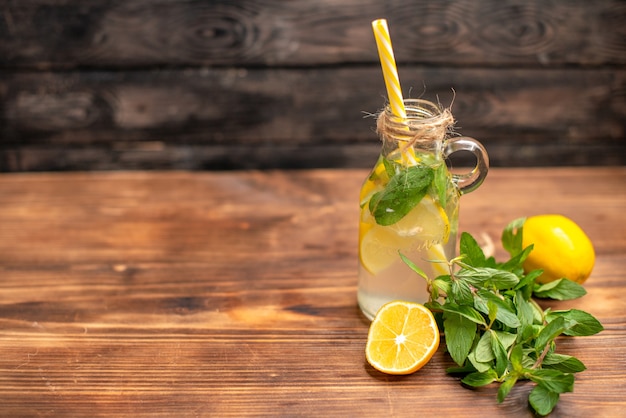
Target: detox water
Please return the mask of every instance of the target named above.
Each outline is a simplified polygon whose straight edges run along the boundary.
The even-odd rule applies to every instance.
[[[371,320],[382,305],[393,300],[401,300],[424,303],[430,298],[426,280],[410,268],[400,257],[399,252],[409,259],[431,279],[443,274],[449,274],[447,261],[455,256],[456,233],[458,222],[458,195],[452,187],[452,193],[448,193],[445,202],[441,202],[438,197],[427,193],[414,208],[400,220],[390,225],[379,225],[369,209],[369,199],[380,191],[384,190],[386,184],[373,185],[374,181],[371,176],[362,186],[366,201],[362,203],[359,231],[359,283],[357,296],[359,305],[364,314]],[[427,187],[434,192],[434,186]]]
[[[450,137],[450,129],[454,121],[450,112],[428,101],[419,99],[405,99],[406,118],[396,117],[388,106],[377,118],[377,131],[383,143],[378,161],[362,185],[360,198],[358,304],[366,317],[372,319],[383,304],[395,300],[401,300],[424,303],[430,298],[426,280],[410,268],[401,258],[400,253],[421,269],[430,280],[449,272],[447,261],[455,257],[460,195],[476,190],[488,172],[488,159],[486,151],[477,140],[466,137]],[[450,174],[445,158],[456,151],[468,151],[476,157],[476,165],[468,174]]]

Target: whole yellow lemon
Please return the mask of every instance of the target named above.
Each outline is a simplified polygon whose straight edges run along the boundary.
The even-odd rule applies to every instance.
[[[523,226],[523,237],[522,241],[524,248],[533,243],[534,247],[524,264],[524,270],[528,272],[537,269],[543,269],[543,274],[537,279],[538,283],[547,283],[563,277],[581,284],[586,281],[592,271],[595,261],[595,252],[591,241],[582,229],[572,220],[564,216],[556,214],[534,216],[527,218]]]

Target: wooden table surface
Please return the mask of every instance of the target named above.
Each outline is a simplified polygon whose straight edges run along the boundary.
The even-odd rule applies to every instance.
[[[183,172],[40,173],[0,175],[0,416],[8,416],[381,416],[532,416],[526,400],[531,384],[518,384],[503,404],[496,404],[496,385],[478,390],[466,389],[444,371],[453,364],[443,346],[421,371],[407,377],[391,377],[376,372],[365,361],[364,353],[368,324],[356,306],[358,190],[367,172],[360,170],[187,173]],[[590,312],[602,322],[606,330],[596,336],[558,339],[559,350],[582,359],[588,369],[577,377],[574,392],[563,395],[552,417],[625,416],[626,400],[626,167],[607,168],[493,169],[480,189],[462,198],[461,230],[496,240],[497,258],[505,255],[499,245],[500,230],[513,218],[557,211],[572,218],[586,230],[597,250],[596,268],[587,284],[588,294],[579,300],[548,304],[562,309],[577,308]]]

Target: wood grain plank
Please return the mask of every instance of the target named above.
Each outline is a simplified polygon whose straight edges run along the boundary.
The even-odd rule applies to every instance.
[[[94,72],[15,74],[0,81],[0,96],[5,122],[0,128],[0,170],[24,170],[170,168],[188,169],[334,167],[368,167],[376,157],[379,143],[373,131],[374,120],[364,116],[378,111],[384,104],[384,85],[379,69],[365,68],[333,69],[233,70],[229,69],[146,71],[126,73]],[[426,98],[453,106],[459,132],[479,139],[489,149],[493,166],[574,165],[625,165],[626,72],[611,70],[489,70],[404,67],[400,69],[409,96]]]
[[[28,0],[0,3],[0,171],[152,169],[207,169],[368,167],[378,152],[371,123],[364,123],[361,112],[375,113],[382,105],[385,94],[370,26],[371,19],[382,17],[389,19],[406,96],[421,96],[450,105],[454,88],[455,115],[462,133],[479,138],[489,148],[493,166],[626,165],[625,135],[626,105],[624,62],[626,47],[623,24],[626,8],[620,0],[581,1],[575,0],[538,1],[490,0],[400,1],[390,5],[371,0],[326,0],[322,2],[265,0],[202,1],[138,0],[126,1]]]
[[[418,409],[423,416],[533,416],[525,404],[530,384],[518,384],[503,404],[496,404],[496,386],[470,391],[444,372],[453,363],[441,347],[429,364],[413,376],[401,377],[383,376],[366,365],[363,353],[368,325],[358,311],[355,298],[357,247],[358,190],[366,170],[309,170],[193,173],[185,172],[144,172],[3,174],[0,180],[0,414],[8,416],[63,415],[116,416],[311,416],[324,415],[413,416]],[[591,312],[605,325],[605,331],[593,337],[559,339],[559,350],[579,357],[589,368],[576,381],[575,393],[564,394],[552,417],[618,416],[623,411],[626,334],[626,305],[621,267],[626,261],[624,168],[493,169],[481,189],[462,197],[461,228],[478,236],[484,233],[496,241],[503,224],[518,216],[557,211],[575,219],[589,234],[597,249],[597,265],[587,284],[588,295],[575,301],[543,303],[554,308],[573,307]]]
[[[372,0],[326,0],[322,2],[265,0],[192,1],[135,0],[131,1],[29,0],[3,3],[0,10],[0,34],[4,41],[0,45],[0,66],[16,68],[47,68],[169,66],[173,65],[274,66],[312,66],[343,63],[377,63],[377,57],[369,24],[375,18],[386,17],[390,22],[397,57],[402,64],[414,63],[474,66],[522,65],[527,66],[585,66],[622,65],[626,63],[626,46],[623,28],[626,9],[620,0],[576,1],[457,0],[432,2],[424,0],[396,2],[391,5]]]

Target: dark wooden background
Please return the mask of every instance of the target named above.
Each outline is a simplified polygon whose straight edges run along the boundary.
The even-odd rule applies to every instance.
[[[374,18],[388,18],[404,94],[452,104],[459,133],[480,139],[488,149],[493,166],[626,165],[626,0],[315,0],[0,0],[0,171],[119,169],[206,169],[324,167],[371,167],[379,150],[373,119],[363,117],[383,107],[386,94],[370,24]]]

